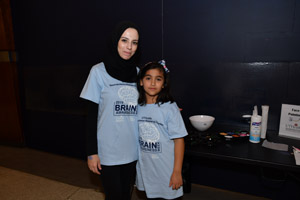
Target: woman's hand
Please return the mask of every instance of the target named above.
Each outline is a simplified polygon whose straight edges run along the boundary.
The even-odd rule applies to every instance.
[[[98,155],[96,154],[95,154],[93,155],[88,156],[87,162],[88,164],[89,169],[94,173],[99,174],[100,176],[100,172],[99,170],[103,169],[101,168],[100,159]]]
[[[183,184],[183,182],[181,172],[173,172],[171,177],[169,187],[173,186],[172,187],[172,189],[175,190],[179,189]]]

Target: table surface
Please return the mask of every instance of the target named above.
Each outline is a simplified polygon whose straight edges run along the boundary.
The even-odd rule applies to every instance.
[[[266,140],[272,142],[286,144],[289,146],[288,151],[283,151],[275,150],[263,147],[262,144],[263,140],[259,143],[253,143],[249,142],[249,137],[243,138],[235,138],[230,141],[225,141],[224,137],[220,137],[219,133],[225,130],[230,131],[234,131],[235,128],[226,127],[226,128],[218,126],[220,127],[211,128],[211,129],[205,132],[200,132],[193,130],[189,130],[189,136],[185,137],[186,144],[186,148],[185,153],[186,157],[190,158],[197,157],[195,158],[204,157],[215,159],[224,160],[235,162],[254,165],[258,166],[269,167],[291,171],[300,172],[300,166],[296,165],[296,164],[292,149],[292,146],[300,147],[300,140],[293,139],[289,138],[279,137],[277,133],[269,131],[268,130]],[[200,142],[194,139],[199,136],[208,135],[216,142],[212,143],[206,143],[202,141]]]

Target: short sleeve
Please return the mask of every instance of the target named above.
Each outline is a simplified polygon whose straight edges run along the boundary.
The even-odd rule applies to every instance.
[[[95,103],[99,104],[102,87],[102,82],[99,70],[97,68],[100,66],[98,65],[94,65],[90,71],[89,75],[81,92],[80,97],[91,101]]]
[[[168,115],[167,122],[168,128],[168,132],[170,139],[180,138],[184,137],[188,134],[183,120],[179,109],[176,103],[172,103],[171,105],[170,103],[170,111]]]

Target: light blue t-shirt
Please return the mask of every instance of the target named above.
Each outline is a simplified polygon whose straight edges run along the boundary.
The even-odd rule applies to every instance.
[[[135,83],[129,83],[120,81],[110,76],[107,72],[103,63],[100,63],[92,67],[92,68],[82,91],[80,97],[99,104],[97,128],[97,133],[98,155],[99,155],[101,164],[106,165],[117,165],[129,163],[138,159],[138,142],[137,123],[136,119],[137,115],[137,102],[138,94]]]
[[[174,141],[171,139],[181,138],[187,135],[187,132],[181,115],[178,107],[175,102],[171,104],[168,102],[159,106],[156,104],[147,104],[144,106],[138,106],[138,110],[139,142],[140,146],[139,151],[139,159],[137,165],[137,173],[136,184],[138,189],[146,192],[147,198],[158,198],[173,199],[183,195],[183,189],[173,190],[169,185],[174,165]]]

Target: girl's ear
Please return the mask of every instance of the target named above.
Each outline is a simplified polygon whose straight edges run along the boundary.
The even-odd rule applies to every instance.
[[[141,79],[140,82],[140,86],[143,86],[143,83]]]

